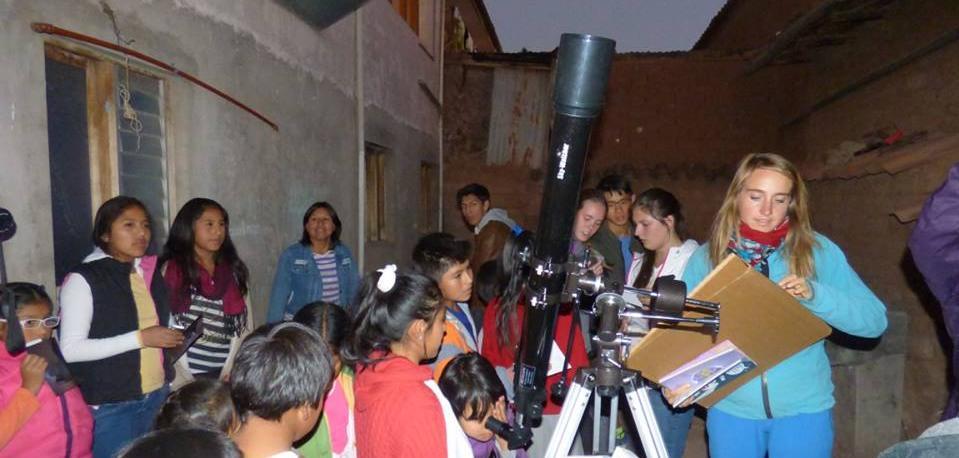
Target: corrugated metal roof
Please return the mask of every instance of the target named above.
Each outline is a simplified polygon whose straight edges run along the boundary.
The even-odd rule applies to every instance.
[[[819,169],[807,168],[803,173],[804,179],[811,181],[835,179],[849,179],[884,173],[893,175],[910,169],[937,159],[946,155],[953,155],[959,157],[959,134],[937,134],[912,144],[887,146],[856,157],[843,164]]]
[[[491,105],[490,123],[486,155],[486,161],[488,165],[523,164],[533,169],[543,169],[543,152],[548,149],[548,132],[550,105],[549,89],[551,73],[547,72],[511,67],[496,67],[494,71],[494,76]]]

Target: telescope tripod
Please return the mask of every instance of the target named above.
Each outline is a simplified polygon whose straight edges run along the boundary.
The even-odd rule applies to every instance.
[[[556,428],[550,440],[545,457],[550,458],[567,458],[572,445],[591,397],[595,395],[593,406],[593,448],[599,448],[607,456],[620,456],[614,454],[616,425],[615,416],[618,411],[619,395],[622,391],[625,395],[633,422],[636,426],[647,458],[668,458],[663,438],[652,408],[650,399],[651,391],[637,373],[623,369],[621,384],[615,387],[605,387],[597,386],[596,368],[584,368],[579,370],[571,386],[564,402]],[[611,417],[605,436],[607,440],[605,448],[599,447],[604,431],[601,431],[600,414],[603,402],[609,400]],[[611,394],[609,388],[613,388]]]

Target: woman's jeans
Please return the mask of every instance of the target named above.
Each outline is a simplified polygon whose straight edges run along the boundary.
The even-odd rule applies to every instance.
[[[134,400],[92,406],[91,410],[94,421],[93,454],[95,458],[111,458],[121,449],[129,443],[152,430],[156,416],[170,391],[168,384],[163,387]]]
[[[694,414],[696,408],[690,407],[674,410],[659,390],[651,390],[648,392],[651,406],[661,433],[669,457],[682,457],[685,449],[688,434]]]

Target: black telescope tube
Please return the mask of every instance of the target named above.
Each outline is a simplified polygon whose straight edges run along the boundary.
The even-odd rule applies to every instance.
[[[563,265],[567,261],[576,209],[584,170],[591,127],[601,110],[615,47],[614,40],[590,35],[562,34],[558,55],[554,99],[554,108],[547,174],[531,268],[525,295],[527,308],[521,343],[517,353],[516,378],[515,382],[517,427],[526,430],[541,419],[548,365],[560,300],[566,277]]]

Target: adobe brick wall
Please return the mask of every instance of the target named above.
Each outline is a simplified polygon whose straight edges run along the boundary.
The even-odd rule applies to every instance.
[[[861,26],[845,45],[813,52],[809,64],[769,67],[745,78],[740,73],[746,61],[734,55],[710,51],[663,55],[623,55],[614,60],[606,108],[595,130],[585,183],[593,186],[602,174],[615,170],[631,176],[636,190],[656,185],[672,190],[684,202],[693,237],[703,240],[727,184],[732,165],[744,154],[756,151],[778,151],[805,167],[837,160],[835,148],[841,141],[858,140],[864,133],[894,124],[908,133],[920,130],[959,133],[959,43],[955,43],[845,97],[791,127],[782,124],[822,98],[922,46],[959,24],[959,3],[936,0],[915,0],[897,3],[884,19]],[[810,182],[814,227],[838,243],[861,276],[892,309],[907,311],[909,321],[903,406],[903,438],[912,438],[936,421],[947,396],[947,351],[939,341],[944,334],[937,306],[912,268],[905,244],[914,224],[901,224],[889,214],[896,209],[918,202],[941,182],[952,160],[948,157],[892,176],[885,174],[848,180],[826,180]],[[446,229],[466,234],[452,200],[456,189],[469,181],[483,181],[494,194],[495,205],[505,207],[526,227],[535,227],[542,186],[542,172],[528,164],[494,167],[483,164],[493,72],[471,67],[464,77],[448,68],[445,105]],[[738,43],[755,43],[767,21],[751,13],[734,19],[740,29],[757,27],[753,37],[736,38],[731,29],[724,42],[733,47]],[[783,11],[767,11],[771,18],[784,16]],[[789,8],[817,2],[797,0]],[[456,88],[450,78],[466,82]]]
[[[490,115],[493,78],[493,68],[447,62],[445,74],[444,104],[447,108],[444,113],[443,230],[464,238],[472,237],[462,221],[455,200],[455,192],[467,183],[478,182],[490,189],[493,206],[506,209],[509,215],[524,227],[533,228],[537,219],[542,192],[542,170],[532,165],[514,162],[508,165],[488,165],[485,160]]]
[[[730,50],[752,50],[768,43],[776,33],[782,30],[791,22],[816,5],[820,4],[824,0],[778,0],[774,2],[739,0],[728,0],[721,13],[727,17],[722,17],[708,29],[706,39],[701,43],[699,49]]]
[[[824,180],[810,183],[816,228],[835,240],[843,249],[863,278],[891,308],[905,310],[910,317],[904,392],[903,435],[912,439],[937,420],[947,396],[947,350],[939,342],[944,335],[938,306],[914,271],[906,243],[914,224],[902,224],[889,214],[894,210],[919,202],[941,183],[955,155],[891,176],[886,174],[847,180]],[[784,148],[807,166],[838,161],[836,147],[840,142],[860,140],[862,134],[893,124],[907,133],[922,130],[959,133],[959,82],[955,77],[959,69],[959,43],[954,43],[847,96],[817,112],[804,121],[781,130]],[[959,24],[959,4],[943,1],[918,0],[898,3],[885,19],[860,27],[848,45],[821,51],[813,57],[805,83],[798,87],[796,113],[837,90],[931,42]]]
[[[690,216],[692,233],[701,238],[705,235],[734,163],[746,152],[769,150],[778,146],[778,133],[775,128],[788,97],[770,94],[770,89],[779,85],[783,75],[778,71],[744,80],[739,77],[744,62],[739,56],[709,52],[687,54],[617,55],[611,74],[606,106],[594,129],[584,186],[593,186],[603,174],[610,172],[624,173],[632,178],[637,192],[656,184],[672,191],[682,199]],[[490,189],[496,207],[504,207],[522,226],[536,228],[542,189],[542,165],[523,163],[520,158],[505,167],[485,164],[486,139],[488,134],[493,73],[491,69],[448,62],[446,69],[444,128],[444,229],[462,236],[469,235],[459,218],[455,203],[455,190],[471,181],[479,181]]]
[[[590,158],[589,171],[623,163],[647,168],[661,163],[671,168],[684,168],[696,164],[715,168],[734,163],[746,151],[764,150],[775,146],[778,140],[774,127],[780,116],[779,111],[784,102],[772,97],[768,89],[777,81],[779,75],[759,75],[755,78],[744,79],[740,77],[744,63],[741,57],[734,55],[725,56],[709,52],[696,52],[685,54],[620,56],[613,62],[606,105],[593,138],[593,154]]]

